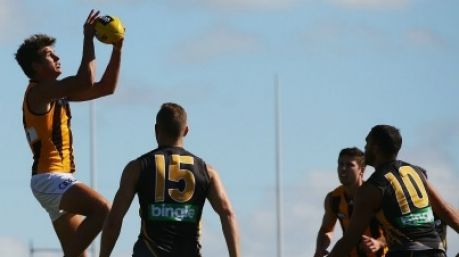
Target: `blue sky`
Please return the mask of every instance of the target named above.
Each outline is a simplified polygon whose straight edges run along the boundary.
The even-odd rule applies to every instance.
[[[82,25],[91,8],[98,9],[103,13],[119,16],[126,26],[126,32],[119,88],[113,96],[95,101],[96,114],[97,188],[107,199],[113,199],[122,169],[128,161],[155,147],[153,131],[154,117],[161,103],[168,101],[178,102],[188,110],[190,130],[185,146],[218,169],[238,215],[243,255],[248,257],[275,256],[275,204],[274,77],[278,76],[281,88],[283,193],[284,201],[284,256],[312,256],[322,213],[323,197],[339,183],[336,177],[336,157],[341,148],[351,146],[363,148],[365,136],[373,125],[384,123],[400,127],[404,140],[400,158],[425,167],[434,186],[457,208],[459,203],[456,186],[459,182],[459,104],[456,98],[459,94],[459,22],[457,1],[397,0],[230,0],[107,1],[101,0],[49,1],[0,0],[0,59],[4,89],[0,101],[4,116],[0,131],[2,145],[0,152],[3,174],[0,184],[0,201],[3,205],[0,222],[0,256],[28,256],[28,245],[31,241],[37,247],[59,247],[47,215],[32,196],[29,187],[31,156],[22,128],[21,105],[27,79],[15,62],[13,54],[23,39],[34,33],[47,33],[57,38],[56,51],[61,58],[63,76],[75,74],[80,61],[82,45]],[[76,177],[89,184],[89,103],[73,103],[72,108],[77,170]],[[217,217],[206,204],[203,232],[203,251],[206,256],[223,256],[225,245]],[[139,230],[137,214],[138,204],[134,203],[126,218],[121,235],[113,256],[128,256]],[[99,76],[107,62],[111,48],[96,41]],[[450,229],[450,256],[459,252],[459,236]],[[53,257],[58,255],[47,253],[39,256]],[[367,176],[373,168],[367,168]]]

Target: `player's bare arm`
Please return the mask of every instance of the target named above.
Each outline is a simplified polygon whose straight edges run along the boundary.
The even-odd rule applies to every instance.
[[[367,183],[364,183],[358,190],[357,194],[355,196],[355,201],[354,210],[350,220],[350,223],[347,231],[343,235],[343,236],[336,244],[333,248],[331,252],[328,256],[331,257],[345,257],[347,252],[348,254],[354,246],[357,245],[364,231],[369,225],[370,221],[374,215],[374,211],[379,208],[382,198],[380,191],[374,186]]]
[[[207,168],[210,179],[210,189],[207,198],[215,211],[220,217],[221,222],[223,231],[227,245],[230,257],[236,257],[240,256],[239,238],[239,234],[238,227],[235,214],[232,207],[219,176],[216,170],[209,165]]]
[[[70,97],[73,95],[91,88],[94,84],[95,70],[95,59],[93,39],[94,37],[94,23],[98,16],[99,12],[91,11],[84,24],[84,34],[83,53],[80,67],[76,75],[67,77],[61,80],[57,80],[57,78],[61,72],[59,58],[55,53],[53,47],[46,47],[42,49],[40,53],[41,57],[41,64],[36,66],[36,69],[40,69],[41,65],[46,64],[49,71],[40,78],[39,85],[38,87],[34,87],[29,91],[28,102],[33,110],[46,111],[50,102],[61,98]]]
[[[333,235],[334,229],[337,219],[336,215],[333,214],[331,204],[331,196],[329,193],[324,200],[324,206],[325,212],[322,221],[321,226],[318,233],[316,243],[316,249],[314,257],[321,257],[327,255],[328,253],[327,249],[330,245]]]
[[[138,161],[131,161],[125,168],[122,175],[119,188],[115,196],[111,210],[105,222],[104,227],[102,232],[100,253],[99,257],[108,257],[112,251],[120,233],[121,228],[124,217],[130,206],[135,195],[135,191],[141,169]]]
[[[100,14],[92,9],[85,23],[84,28],[83,53],[80,66],[76,75],[67,77],[61,80],[52,79],[44,81],[40,81],[40,87],[35,87],[29,92],[30,96],[28,100],[33,110],[45,110],[49,109],[49,103],[54,100],[62,98],[66,98],[72,101],[84,101],[99,98],[111,94],[115,91],[117,84],[119,75],[121,59],[121,51],[123,44],[123,39],[114,43],[111,57],[104,73],[100,81],[95,82],[96,66],[96,61],[94,47],[94,40],[95,32],[94,25]],[[60,67],[59,58],[54,54],[54,50],[50,47],[43,48],[43,58],[48,59],[56,68],[60,72]]]
[[[122,49],[124,39],[120,39],[120,40],[113,44],[113,48],[109,62],[103,75],[102,76],[101,80],[93,84],[93,86],[86,90],[76,92],[76,93],[69,97],[69,100],[74,101],[85,101],[99,98],[105,96],[113,94],[115,92],[118,82],[120,70]]]
[[[459,233],[459,211],[452,206],[441,197],[440,195],[427,180],[425,185],[434,214],[435,213],[452,228]]]
[[[370,253],[374,253],[378,251],[386,246],[386,242],[384,237],[382,236],[378,238],[373,238],[369,236],[365,235],[362,235],[361,245],[360,246],[365,252]]]
[[[360,246],[365,252],[369,254],[378,252],[379,250],[384,248],[387,246],[386,239],[383,233],[382,232],[378,238],[374,238],[363,234],[361,239],[361,243]]]

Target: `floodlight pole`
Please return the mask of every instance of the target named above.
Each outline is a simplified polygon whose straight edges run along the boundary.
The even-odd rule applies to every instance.
[[[94,190],[96,190],[96,134],[95,136],[96,130],[96,112],[95,114],[96,108],[95,103],[94,101],[90,101],[90,187]],[[91,255],[92,257],[96,257],[97,255],[97,236],[93,241],[90,247]]]
[[[279,81],[277,73],[274,78],[275,96],[275,135],[276,169],[276,217],[276,222],[277,256],[282,257],[283,240],[282,235],[282,219],[283,215],[282,196],[282,187],[281,160],[281,155],[282,151],[281,146],[281,122],[280,99],[280,90]]]

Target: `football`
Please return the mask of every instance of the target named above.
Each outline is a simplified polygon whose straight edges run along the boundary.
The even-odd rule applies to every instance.
[[[98,40],[104,43],[109,44],[113,44],[117,42],[124,37],[125,29],[120,19],[115,16],[106,15],[98,18],[95,23],[95,35]]]

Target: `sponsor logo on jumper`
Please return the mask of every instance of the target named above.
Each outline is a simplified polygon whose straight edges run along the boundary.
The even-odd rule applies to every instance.
[[[151,204],[149,207],[149,220],[156,221],[165,221],[186,222],[196,222],[197,217],[198,213],[198,209],[197,206],[189,204],[166,204]]]
[[[427,207],[418,211],[398,218],[398,222],[400,226],[407,227],[420,226],[426,224],[432,223],[434,222],[434,218],[433,213],[431,207]]]

